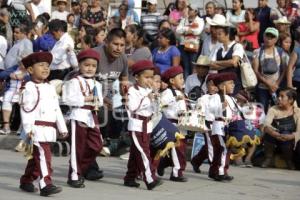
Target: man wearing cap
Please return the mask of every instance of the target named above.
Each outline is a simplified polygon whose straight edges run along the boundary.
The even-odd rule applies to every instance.
[[[94,80],[98,63],[100,59],[98,52],[92,49],[88,49],[80,52],[77,57],[79,64],[79,75],[64,83],[62,99],[65,105],[71,106],[71,112],[69,117],[71,121],[71,129],[72,133],[71,138],[71,154],[68,181],[67,183],[72,187],[76,188],[80,188],[84,187],[83,180],[84,175],[88,179],[92,177],[88,172],[89,165],[94,162],[102,147],[102,137],[98,126],[99,124],[96,110],[97,111],[103,105],[102,90],[102,86],[98,81]]]
[[[31,81],[26,83],[22,92],[21,102],[20,105],[21,109],[22,126],[27,138],[33,143],[33,149],[32,158],[29,159],[24,175],[20,178],[20,188],[27,192],[35,192],[36,190],[32,182],[38,178],[39,178],[40,195],[45,196],[61,192],[62,189],[53,185],[51,178],[52,173],[51,162],[51,147],[50,142],[55,142],[57,137],[57,129],[63,138],[67,136],[67,129],[64,118],[60,109],[57,95],[54,86],[50,85],[49,83],[45,82],[50,73],[49,65],[52,60],[52,55],[47,52],[32,53],[21,61],[31,76]]]
[[[206,82],[206,78],[208,74],[210,61],[208,56],[204,56],[200,55],[195,63],[194,61],[193,63],[196,73],[194,73],[187,77],[185,84],[185,94],[188,94],[189,99],[194,100],[196,100],[207,92],[207,88],[205,82]]]
[[[270,104],[273,105],[276,103],[276,93],[279,87],[286,83],[284,81],[285,74],[286,64],[282,61],[287,55],[282,49],[276,46],[277,40],[278,42],[279,33],[277,29],[269,27],[266,30],[264,34],[264,45],[260,48],[254,51],[252,65],[258,79],[257,96],[257,101],[261,103],[264,108],[265,113],[267,113],[268,108]]]
[[[128,99],[127,108],[129,117],[128,126],[128,130],[132,139],[132,143],[130,149],[130,155],[127,166],[128,169],[124,178],[124,185],[130,187],[138,187],[141,185],[134,180],[141,174],[143,174],[143,179],[146,185],[148,190],[152,190],[155,187],[161,184],[161,181],[156,178],[155,172],[152,165],[150,154],[150,135],[152,131],[153,127],[152,123],[151,118],[154,112],[152,103],[153,99],[152,90],[151,88],[154,74],[154,66],[152,62],[147,60],[142,60],[135,63],[132,67],[132,71],[134,78],[135,76],[136,84],[128,89]]]
[[[151,38],[151,42],[155,40],[157,38],[158,30],[158,26],[160,22],[160,21],[164,19],[164,16],[161,15],[161,13],[157,12],[157,0],[148,0],[147,3],[147,11],[141,15],[141,25],[144,30],[149,34]]]

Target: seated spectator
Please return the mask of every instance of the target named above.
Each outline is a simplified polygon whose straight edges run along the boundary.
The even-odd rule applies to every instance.
[[[168,17],[169,17],[169,16],[172,10],[173,11],[175,8],[175,3],[174,2],[170,2],[166,8],[163,14],[163,16]]]
[[[185,17],[181,19],[179,24],[177,27],[176,32],[178,36],[179,34],[179,49],[181,54],[182,64],[184,71],[184,76],[185,78],[191,74],[192,72],[192,62],[195,62],[197,58],[200,47],[200,35],[204,29],[204,21],[198,15],[198,11],[197,9],[190,6],[188,6],[188,16]]]
[[[288,55],[280,48],[276,47],[277,39],[278,41],[279,34],[278,30],[274,28],[269,28],[265,31],[264,38],[264,45],[260,48],[254,51],[253,60],[252,65],[258,79],[258,85],[256,93],[257,97],[257,101],[261,103],[264,108],[264,111],[267,112],[271,100],[271,105],[276,104],[276,99],[278,88],[283,84],[283,80],[285,76],[285,72],[286,66],[285,66],[282,58]]]
[[[105,30],[106,29],[97,29],[95,35],[96,33],[95,38],[95,46],[100,46],[104,45],[104,41],[106,38],[107,34]]]
[[[172,66],[179,66],[180,64],[180,52],[176,46],[176,38],[174,32],[170,29],[164,29],[159,32],[158,40],[159,46],[152,51],[153,61],[154,65],[158,67],[159,67],[161,74]]]
[[[283,49],[282,50],[286,53],[286,56],[284,57],[282,57],[282,61],[284,64],[284,66],[287,66],[290,58],[290,56],[292,52],[292,39],[290,34],[286,33],[283,33],[279,35],[278,44],[279,47]]]
[[[1,33],[5,37],[7,41],[8,49],[12,47],[13,43],[13,33],[12,28],[9,22],[10,22],[10,14],[6,8],[2,8],[1,10],[0,8],[0,35]]]
[[[267,114],[266,120],[264,124],[264,130],[265,134],[264,139],[264,147],[265,159],[261,166],[264,168],[268,167],[272,167],[272,161],[276,146],[280,150],[282,154],[281,154],[287,165],[287,169],[295,169],[293,161],[293,151],[300,137],[300,109],[294,106],[294,102],[296,101],[296,92],[292,89],[283,89],[279,92],[278,105],[274,106],[270,108]]]
[[[5,68],[7,69],[18,64],[24,57],[32,53],[33,51],[33,46],[32,42],[28,39],[27,35],[29,34],[30,30],[30,29],[27,25],[23,24],[19,25],[19,26],[14,28],[14,38],[15,42],[13,46],[9,50],[5,58]]]
[[[121,17],[113,16],[109,18],[107,30],[108,32],[116,28],[121,28],[122,26],[122,22],[120,18]]]
[[[169,15],[169,22],[171,23],[173,31],[174,30],[176,30],[176,29],[179,24],[182,17],[186,17],[188,13],[187,14],[188,10],[187,6],[188,6],[187,0],[176,0],[175,3],[175,9],[172,10]]]
[[[4,36],[0,33],[0,71],[5,69],[5,66],[4,59],[6,56],[7,51],[8,47],[7,41]]]
[[[126,38],[125,43],[126,41],[125,53],[128,56],[132,55],[132,54],[134,50],[134,39],[138,31],[139,28],[140,27],[134,24],[130,24],[132,25],[127,25],[125,29],[126,34]]]
[[[300,47],[296,47],[293,51],[290,57],[289,63],[288,64],[286,77],[287,79],[287,85],[289,88],[293,88],[296,89],[297,95],[297,101],[298,107],[300,104]]]
[[[273,23],[275,24],[275,28],[279,31],[279,34],[286,33],[291,34],[290,31],[291,22],[287,19],[288,18],[284,16],[284,17],[277,19],[279,20],[274,20]]]
[[[57,0],[56,4],[57,8],[57,10],[53,11],[51,15],[51,18],[52,20],[57,19],[62,20],[66,22],[67,22],[67,17],[69,13],[70,12],[66,11],[66,7],[68,2],[67,0]]]
[[[34,52],[45,51],[51,51],[56,42],[56,41],[53,36],[49,31],[48,25],[48,21],[46,17],[42,14],[37,17],[36,20],[34,28],[35,33],[37,36],[38,37],[34,40],[33,41],[33,50]]]
[[[80,5],[78,0],[72,0],[71,3],[71,12],[74,16],[74,26],[78,29],[80,25],[81,11]]]
[[[274,20],[278,20],[278,19],[283,17],[286,16],[286,6],[287,8],[286,4],[287,6],[286,0],[279,0],[275,1],[277,2],[277,7],[272,9],[271,12],[271,19]]]
[[[100,0],[92,0],[92,6],[87,8],[86,14],[82,15],[81,21],[84,26],[90,26],[94,28],[95,29],[97,28],[101,28],[105,26],[106,24],[104,14],[102,9],[100,5]]]
[[[239,23],[241,23],[245,21],[245,15],[246,13],[243,0],[232,0],[232,9],[227,11],[226,16],[227,21],[232,24],[232,25],[236,27]]]
[[[132,24],[138,24],[140,23],[139,18],[137,14],[133,9],[134,9],[135,4],[134,0],[128,0],[128,3],[127,1],[123,1],[123,2],[119,7],[118,11],[113,15],[119,17],[120,17],[122,22],[122,29],[125,29],[126,26]]]
[[[246,11],[245,18],[245,22],[239,23],[237,29],[237,35],[239,36],[240,42],[242,42],[247,41],[249,46],[246,47],[249,47],[245,49],[248,51],[252,51],[255,49],[259,48],[259,44],[257,38],[258,38],[259,30],[259,22],[256,21],[255,14],[253,9],[247,9]]]
[[[4,94],[2,106],[3,126],[1,130],[0,129],[0,134],[4,134],[5,135],[10,134],[11,130],[10,129],[10,119],[12,111],[13,104],[18,103],[20,100],[21,88],[24,79],[28,80],[29,79],[29,75],[27,71],[24,67],[22,63],[20,61],[19,65],[16,65],[4,71],[0,72],[0,79],[2,80],[6,80],[7,84],[7,87]]]
[[[158,36],[160,31],[164,29],[171,29],[171,25],[169,21],[167,20],[163,20],[159,23],[158,28],[158,34],[154,41],[151,43],[150,50],[152,51],[157,47],[159,46],[158,41]]]

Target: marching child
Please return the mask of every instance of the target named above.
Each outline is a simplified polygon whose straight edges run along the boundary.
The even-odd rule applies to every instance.
[[[62,187],[57,187],[52,184],[51,152],[50,143],[56,141],[57,130],[61,133],[62,137],[66,137],[67,133],[67,128],[62,113],[60,109],[57,95],[54,87],[45,81],[50,73],[49,65],[52,60],[52,55],[47,52],[37,52],[39,53],[34,53],[21,60],[31,76],[31,81],[27,82],[22,92],[21,101],[21,115],[23,128],[28,138],[33,144],[33,149],[32,158],[28,160],[28,163],[24,174],[20,180],[20,188],[27,192],[35,192],[36,190],[32,182],[39,177],[40,196],[48,196],[62,191]]]
[[[214,85],[213,78],[214,78],[216,74],[209,74],[206,80],[206,84],[208,92],[208,93],[204,95],[197,100],[197,104],[196,107],[200,107],[203,111],[205,114],[206,126],[207,126],[209,130],[211,129],[212,121],[214,120],[214,116],[210,113],[208,108],[209,104],[211,98],[214,98],[214,94],[218,93],[218,88]],[[213,161],[212,160],[213,152],[213,148],[211,144],[210,137],[211,132],[207,131],[208,132],[203,133],[205,141],[205,145],[201,148],[197,155],[196,155],[192,158],[191,163],[193,167],[194,172],[198,173],[202,173],[201,172],[199,168],[202,164],[204,160],[209,159],[209,162]]]
[[[185,96],[182,90],[184,85],[183,70],[181,66],[175,66],[170,68],[162,74],[162,78],[164,82],[168,83],[168,88],[161,93],[161,104],[163,108],[163,113],[173,124],[178,125],[178,114],[187,111],[187,106],[185,100]],[[180,182],[186,182],[187,178],[183,176],[183,172],[186,166],[186,143],[185,139],[181,139],[179,145],[171,149],[171,156],[162,158],[157,171],[160,176],[164,176],[164,169],[169,166],[173,166],[172,171],[170,178],[171,181]]]
[[[214,84],[219,88],[219,92],[211,97],[208,106],[206,107],[207,111],[205,113],[209,113],[213,117],[213,121],[211,125],[211,133],[210,138],[211,144],[213,148],[213,154],[209,170],[209,177],[217,181],[229,181],[233,180],[233,177],[228,175],[227,171],[229,167],[229,158],[230,154],[227,150],[226,145],[225,133],[224,129],[228,122],[232,117],[235,113],[235,106],[234,99],[229,95],[233,93],[235,85],[234,86],[234,81],[237,77],[235,73],[229,73],[220,73],[215,75],[213,79]]]
[[[71,121],[71,154],[68,178],[67,183],[72,187],[77,188],[81,188],[85,187],[83,177],[89,180],[96,180],[103,177],[103,173],[97,173],[92,171],[87,173],[89,167],[95,160],[102,148],[102,141],[97,114],[96,114],[99,107],[103,105],[102,90],[101,84],[94,79],[100,57],[96,51],[92,49],[88,49],[80,52],[77,57],[79,64],[79,74],[64,84],[63,89],[63,94],[62,98],[64,103],[72,107],[71,112],[69,117]]]
[[[151,163],[150,152],[150,134],[152,131],[152,125],[151,118],[153,114],[153,110],[152,100],[154,96],[151,89],[153,80],[154,72],[154,67],[152,62],[147,60],[142,60],[135,63],[132,67],[133,76],[135,77],[136,84],[128,89],[128,100],[127,107],[129,119],[128,126],[128,130],[130,134],[132,141],[130,149],[130,153],[129,160],[127,166],[127,170],[126,175],[124,178],[124,185],[130,187],[138,187],[141,185],[134,180],[141,174],[143,174],[143,179],[146,184],[148,190],[151,190],[162,183],[156,176]]]

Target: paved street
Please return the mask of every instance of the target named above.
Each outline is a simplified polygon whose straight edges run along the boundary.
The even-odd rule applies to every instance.
[[[213,200],[269,200],[300,200],[300,171],[295,171],[254,168],[250,169],[231,167],[230,172],[235,178],[232,183],[220,183],[207,179],[207,164],[202,167],[203,174],[196,174],[192,172],[190,164],[188,164],[186,175],[190,181],[186,183],[176,183],[168,181],[168,176],[170,171],[166,171],[163,185],[153,191],[147,191],[143,183],[139,189],[129,188],[122,186],[122,178],[125,173],[127,161],[124,161],[117,158],[107,158],[99,157],[98,160],[105,173],[105,177],[101,180],[97,182],[86,182],[86,188],[82,189],[72,189],[66,185],[67,174],[68,158],[64,157],[53,157],[54,175],[54,183],[63,187],[63,192],[53,197],[53,199],[70,200],[93,200],[110,199],[151,200],[157,199],[164,200],[184,200],[194,200],[192,199]],[[38,193],[32,194],[28,194],[23,192],[18,189],[19,183],[19,178],[23,172],[25,167],[26,161],[22,154],[6,150],[0,150],[0,200],[30,200],[41,199]]]

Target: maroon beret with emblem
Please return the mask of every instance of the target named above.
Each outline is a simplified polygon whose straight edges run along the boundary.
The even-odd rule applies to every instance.
[[[162,74],[162,78],[164,82],[168,82],[169,80],[169,79],[173,78],[179,74],[183,73],[183,68],[180,66],[173,66],[171,67]]]
[[[138,61],[134,64],[133,64],[131,68],[133,75],[135,75],[145,70],[154,70],[155,67],[154,66],[152,62],[148,60],[141,60],[139,61]]]
[[[96,50],[92,49],[86,49],[88,50],[84,50],[80,52],[77,56],[78,62],[79,62],[85,59],[90,58],[97,60],[98,63],[100,60],[100,55]]]
[[[235,80],[237,79],[237,75],[235,73],[231,72],[225,72],[223,73],[218,73],[213,79],[214,84],[217,85],[221,84],[221,83],[226,81]]]
[[[22,62],[25,68],[27,68],[34,65],[34,64],[42,62],[46,62],[50,64],[49,65],[51,64],[52,60],[53,57],[51,53],[47,52],[36,52],[34,53],[33,53],[24,58],[23,58],[21,62]]]

